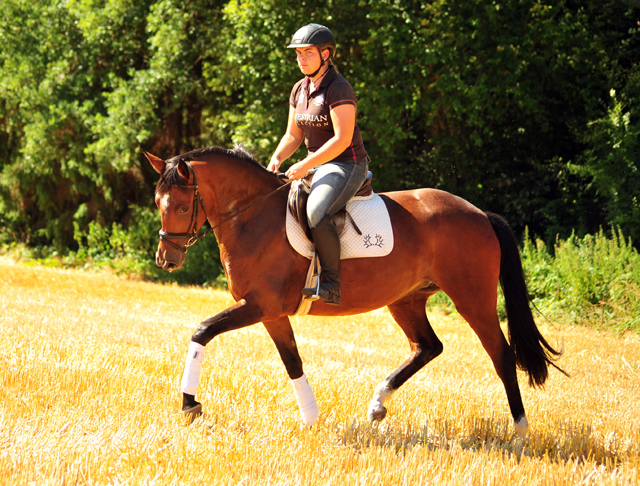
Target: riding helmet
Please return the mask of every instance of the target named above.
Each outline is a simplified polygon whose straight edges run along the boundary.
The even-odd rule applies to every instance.
[[[330,50],[330,59],[334,55],[336,48],[336,42],[333,34],[329,28],[319,24],[311,23],[299,29],[293,36],[291,42],[287,47],[290,48],[317,46],[321,53],[325,48]]]

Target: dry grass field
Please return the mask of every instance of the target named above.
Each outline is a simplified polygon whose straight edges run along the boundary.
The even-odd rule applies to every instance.
[[[390,401],[388,419],[376,427],[366,421],[366,410],[376,384],[408,356],[407,342],[386,311],[335,319],[306,317],[293,320],[302,357],[322,415],[313,429],[303,429],[289,379],[271,341],[261,325],[220,336],[209,345],[198,395],[206,414],[189,426],[177,412],[180,404],[179,383],[190,336],[197,323],[232,303],[226,292],[135,282],[103,273],[58,270],[0,260],[0,484],[35,485],[95,484],[132,485],[349,485],[640,484],[640,335],[615,335],[582,327],[539,325],[551,343],[564,342],[565,352],[560,364],[573,375],[569,380],[554,370],[544,390],[529,389],[521,375],[524,401],[531,427],[527,440],[515,438],[503,388],[477,338],[459,316],[432,310],[431,320],[446,349],[443,354],[406,384]]]

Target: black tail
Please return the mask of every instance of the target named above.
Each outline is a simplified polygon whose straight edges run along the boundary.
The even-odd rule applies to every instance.
[[[512,229],[505,219],[498,215],[491,213],[486,213],[497,237],[501,248],[500,283],[504,294],[508,323],[509,343],[515,354],[517,367],[529,374],[529,385],[541,387],[545,382],[548,376],[548,365],[552,366],[568,376],[566,372],[557,366],[554,362],[563,352],[554,350],[540,333],[534,321],[529,302],[529,298],[517,241]]]

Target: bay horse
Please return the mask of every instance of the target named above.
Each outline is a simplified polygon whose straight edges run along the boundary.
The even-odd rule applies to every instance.
[[[527,373],[530,386],[541,386],[547,381],[549,364],[564,373],[554,362],[560,354],[541,335],[533,319],[517,241],[511,228],[502,217],[482,211],[462,198],[440,190],[424,188],[379,194],[388,209],[393,227],[395,246],[386,257],[344,259],[341,266],[342,301],[339,306],[327,305],[321,300],[314,302],[309,314],[320,316],[342,316],[368,312],[386,306],[409,340],[410,357],[376,387],[368,411],[369,421],[381,421],[387,413],[385,402],[413,375],[443,351],[443,345],[430,325],[426,313],[426,300],[439,291],[445,292],[479,338],[504,386],[516,432],[525,437],[528,426],[517,378],[516,367]],[[157,266],[169,271],[179,270],[185,260],[188,247],[211,231],[215,233],[230,292],[236,303],[200,323],[192,335],[182,380],[183,413],[200,414],[203,408],[195,399],[205,347],[211,340],[222,333],[262,322],[276,346],[293,386],[304,424],[313,425],[319,414],[318,406],[305,375],[289,317],[296,313],[310,261],[292,248],[285,233],[287,198],[286,181],[267,170],[242,148],[210,147],[193,151],[165,160],[145,152],[147,159],[160,175],[154,198],[161,215],[160,241],[156,255]],[[497,311],[498,284],[503,288],[508,320],[509,343],[501,330]],[[200,231],[207,219],[211,227],[206,234]]]

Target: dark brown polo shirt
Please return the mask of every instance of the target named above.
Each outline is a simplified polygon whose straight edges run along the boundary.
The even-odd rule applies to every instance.
[[[355,94],[350,83],[331,66],[321,82],[319,88],[309,95],[310,79],[306,77],[295,84],[291,92],[290,103],[295,110],[295,124],[304,131],[305,139],[305,144],[309,152],[313,153],[335,135],[330,113],[331,108],[347,103],[356,106],[356,99]],[[337,161],[357,160],[359,161],[367,157],[367,155],[357,123],[356,123],[351,144],[340,156],[336,157]]]

